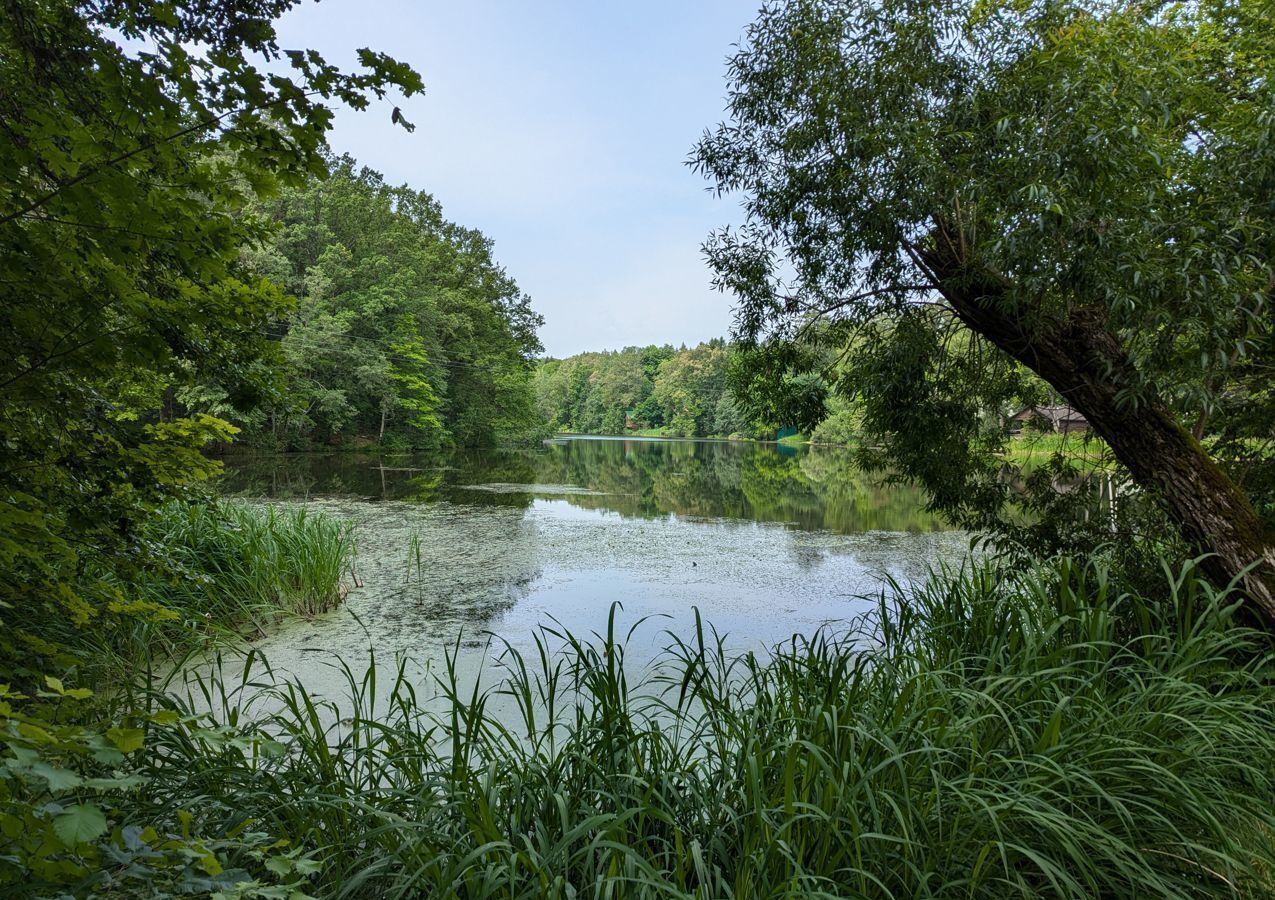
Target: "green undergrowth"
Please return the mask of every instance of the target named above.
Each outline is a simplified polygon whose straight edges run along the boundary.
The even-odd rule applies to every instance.
[[[907,592],[894,587],[852,633],[800,638],[766,656],[731,654],[707,627],[670,640],[659,667],[641,676],[624,668],[625,636],[614,629],[590,641],[545,630],[531,658],[506,651],[508,678],[487,688],[461,691],[453,668],[439,678],[451,701],[443,715],[425,711],[401,663],[348,672],[349,696],[335,703],[291,682],[241,687],[241,676],[203,679],[199,707],[226,709],[216,723],[161,692],[136,694],[130,707],[136,742],[122,763],[96,761],[91,753],[58,762],[80,782],[55,784],[11,744],[0,785],[76,839],[51,856],[81,867],[79,881],[59,876],[67,893],[219,888],[225,895],[367,897],[1264,897],[1275,887],[1275,658],[1267,638],[1233,621],[1232,598],[1196,580],[1192,567],[1170,573],[1151,594],[1130,593],[1098,567],[1063,560],[1018,577],[981,562]],[[33,878],[7,847],[0,854],[5,878]],[[274,713],[251,721],[243,704],[263,690]],[[104,767],[138,782],[129,788],[86,781]],[[489,711],[499,692],[521,711],[511,722]],[[102,813],[85,824],[66,811],[89,806]]]
[[[224,871],[223,858],[245,859],[277,871],[287,858],[274,839],[245,828],[210,836],[192,832],[191,798],[162,817],[141,802],[141,790],[168,767],[159,734],[177,734],[210,752],[222,740],[252,755],[277,746],[225,724],[139,701],[132,679],[140,670],[177,672],[183,656],[205,652],[222,638],[256,632],[285,615],[311,616],[329,609],[342,600],[354,550],[349,527],[331,518],[302,510],[228,503],[194,504],[173,502],[157,511],[144,525],[139,551],[151,560],[134,583],[118,585],[128,604],[76,630],[50,629],[59,639],[65,677],[44,676],[32,685],[0,684],[0,896],[204,896],[224,889],[232,896],[289,896],[251,887],[245,870]]]

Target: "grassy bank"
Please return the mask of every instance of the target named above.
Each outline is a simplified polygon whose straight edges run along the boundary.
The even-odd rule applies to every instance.
[[[1105,442],[1096,436],[1087,434],[1028,433],[1007,440],[1005,458],[1010,462],[1028,471],[1049,462],[1056,454],[1062,454],[1074,465],[1083,471],[1100,468],[1114,468],[1114,462]]]
[[[141,781],[128,791],[47,788],[60,809],[86,803],[104,811],[102,831],[62,852],[107,890],[122,890],[142,876],[283,896],[294,890],[317,896],[606,897],[838,896],[885,897],[1267,897],[1275,864],[1275,659],[1266,640],[1231,621],[1226,595],[1215,595],[1187,571],[1169,576],[1153,597],[1126,593],[1101,570],[1060,561],[1024,579],[987,567],[939,577],[910,598],[892,591],[856,635],[799,640],[769,659],[730,655],[706,632],[671,641],[660,674],[635,683],[624,670],[622,636],[510,661],[509,693],[523,711],[520,722],[497,721],[487,710],[488,693],[454,694],[451,712],[437,717],[421,711],[400,667],[350,674],[350,695],[338,713],[295,683],[273,689],[281,712],[252,725],[235,713],[215,724],[158,695],[134,719],[139,739],[128,770]],[[223,694],[233,711],[244,695]],[[118,849],[137,869],[113,862]]]

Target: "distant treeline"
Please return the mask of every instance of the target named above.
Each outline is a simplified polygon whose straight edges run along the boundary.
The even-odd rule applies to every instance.
[[[728,384],[728,370],[734,353],[724,340],[716,339],[689,349],[663,346],[628,347],[618,351],[587,352],[562,359],[545,359],[536,369],[534,381],[538,412],[555,430],[610,435],[643,431],[690,437],[742,435],[753,438],[760,427],[743,412]]]
[[[330,160],[330,175],[287,190],[249,211],[276,225],[259,246],[244,253],[244,263],[291,297],[291,309],[266,329],[274,350],[261,359],[256,379],[202,382],[175,392],[173,405],[226,418],[241,429],[240,442],[286,449],[321,444],[377,443],[424,449],[448,445],[492,445],[544,429],[535,412],[531,383],[533,358],[542,350],[536,332],[542,321],[512,278],[493,260],[491,241],[480,232],[445,220],[438,202],[426,193],[386,184],[382,177],[345,156]]]
[[[631,433],[689,437],[732,437],[754,439],[774,439],[802,421],[811,440],[821,443],[852,444],[857,440],[860,418],[847,400],[829,392],[822,376],[792,374],[788,371],[768,374],[757,353],[717,338],[691,348],[651,345],[612,351],[588,352],[560,359],[544,359],[535,370],[534,385],[539,415],[556,431],[612,435]]]

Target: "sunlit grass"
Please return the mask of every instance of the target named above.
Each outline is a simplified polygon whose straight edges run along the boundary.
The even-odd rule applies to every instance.
[[[1100,438],[1090,433],[1077,433],[1066,434],[1026,431],[1021,435],[1007,440],[1004,454],[1006,459],[1027,471],[1047,463],[1059,453],[1082,470],[1114,468],[1115,462],[1105,442]]]
[[[1203,897],[1268,896],[1275,850],[1275,660],[1267,639],[1232,622],[1228,597],[1196,581],[1191,570],[1168,574],[1154,597],[1126,593],[1100,569],[1061,562],[1017,578],[986,564],[939,576],[916,592],[887,591],[875,615],[850,634],[799,638],[770,657],[731,654],[707,627],[670,639],[658,671],[636,674],[624,666],[626,636],[614,624],[594,641],[546,630],[529,658],[508,650],[504,683],[464,692],[454,666],[440,676],[447,712],[424,710],[402,663],[347,671],[349,697],[337,705],[292,682],[270,689],[277,712],[252,724],[232,710],[229,720],[278,744],[278,753],[262,755],[263,742],[201,739],[188,729],[156,730],[137,810],[142,821],[188,809],[197,832],[216,837],[247,829],[285,840],[317,870],[288,882],[314,895],[352,897]],[[228,683],[204,680],[205,702],[235,710],[245,698]],[[490,713],[497,693],[519,710],[511,722]],[[233,861],[270,878],[248,858]]]

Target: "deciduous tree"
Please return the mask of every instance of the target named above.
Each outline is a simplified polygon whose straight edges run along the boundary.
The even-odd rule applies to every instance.
[[[748,222],[718,235],[707,248],[722,287],[738,293],[740,333],[749,340],[789,339],[811,320],[830,321],[871,336],[861,357],[875,398],[865,414],[888,458],[957,515],[1004,508],[991,457],[997,441],[979,412],[997,408],[1020,366],[1035,373],[1085,415],[1139,485],[1157,500],[1216,581],[1242,583],[1254,616],[1275,627],[1275,539],[1236,480],[1238,468],[1203,446],[1194,426],[1221,402],[1244,388],[1239,377],[1263,353],[1275,285],[1275,38],[1269,0],[1207,0],[1173,5],[1092,0],[997,2],[956,0],[796,0],[766,5],[730,66],[730,120],[699,143],[695,162],[722,192],[742,193]],[[958,330],[973,337],[955,354],[945,338]]]
[[[216,366],[229,396],[254,392],[266,338],[261,331],[285,306],[279,290],[241,264],[241,250],[264,233],[257,223],[236,213],[257,196],[324,171],[321,151],[335,102],[361,108],[393,87],[415,94],[422,82],[410,68],[371,50],[359,51],[360,71],[345,74],[312,51],[281,51],[272,24],[292,0],[177,0],[3,0],[0,5],[0,167],[6,189],[0,204],[0,616],[0,679],[28,676],[34,659],[51,648],[22,627],[34,616],[46,638],[56,632],[49,622],[83,623],[104,609],[132,610],[125,573],[144,556],[133,525],[150,508],[213,468],[197,451],[206,440],[229,439],[227,423],[207,415],[171,417],[173,390]]]

